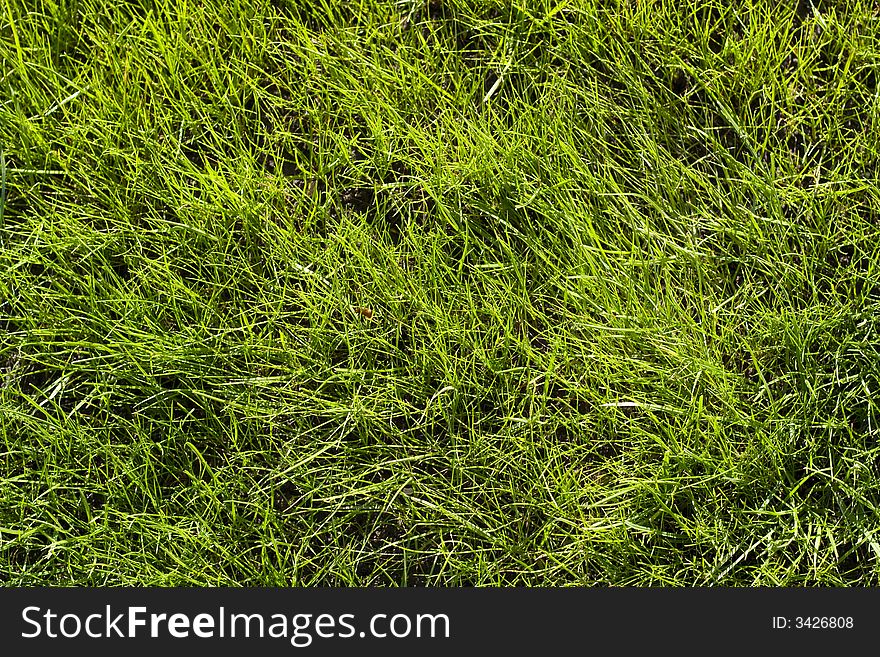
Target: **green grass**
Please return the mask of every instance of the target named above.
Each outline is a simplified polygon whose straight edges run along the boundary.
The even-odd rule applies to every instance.
[[[866,0],[780,2],[540,0],[138,0],[1,0],[0,19],[0,580],[7,585],[880,585],[880,192],[880,9]]]

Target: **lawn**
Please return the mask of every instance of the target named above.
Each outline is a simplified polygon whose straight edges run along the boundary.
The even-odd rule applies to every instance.
[[[880,90],[880,5],[873,1],[661,0],[0,0],[0,582],[6,585],[379,586],[875,586],[880,585]]]

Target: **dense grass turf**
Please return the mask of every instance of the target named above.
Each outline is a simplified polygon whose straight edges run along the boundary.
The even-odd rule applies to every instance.
[[[138,0],[1,0],[0,10],[0,138],[3,201],[0,234],[0,577],[5,584],[304,585],[880,585],[880,337],[880,96],[880,9],[873,1],[773,2],[542,0]]]

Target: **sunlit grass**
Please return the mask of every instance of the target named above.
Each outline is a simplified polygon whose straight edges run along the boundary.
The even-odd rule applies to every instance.
[[[869,1],[776,3],[433,0],[429,2],[187,1],[10,0],[0,5],[0,580],[10,585],[878,585],[880,323],[880,197],[878,187],[880,14]]]

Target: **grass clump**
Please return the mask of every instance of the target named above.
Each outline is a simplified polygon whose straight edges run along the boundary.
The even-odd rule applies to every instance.
[[[873,2],[667,2],[392,0],[334,3],[295,0],[140,0],[112,6],[95,0],[8,0],[0,9],[0,245],[0,578],[9,585],[878,585],[878,429],[880,266],[878,15]]]

